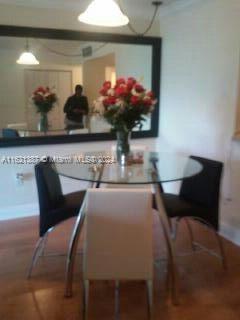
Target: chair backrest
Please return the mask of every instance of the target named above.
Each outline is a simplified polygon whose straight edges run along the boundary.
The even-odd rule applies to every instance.
[[[9,123],[11,124],[7,124],[7,128],[19,130],[20,129],[26,129],[27,127],[27,123]]]
[[[188,178],[184,180],[181,186],[180,192],[180,196],[189,201],[195,203],[204,207],[218,210],[219,204],[219,200],[221,180],[223,168],[223,163],[221,162],[203,158],[195,156],[190,156],[190,158],[196,160],[201,163],[202,167],[203,167],[202,171],[198,174],[192,177]]]
[[[15,138],[19,137],[19,134],[17,130],[9,128],[5,128],[3,129],[2,130],[2,137],[5,138]]]
[[[57,173],[53,168],[54,165],[49,157],[46,161],[42,161],[38,163],[35,167],[35,174],[38,193],[40,210],[40,216],[42,211],[44,212],[58,208],[61,204],[63,197],[61,185],[59,177]]]
[[[84,129],[77,129],[69,130],[69,135],[80,134],[85,134],[89,133],[89,130],[86,128],[82,128]]]
[[[151,192],[139,189],[109,189],[89,189],[87,194],[86,215],[86,234],[84,254],[84,279],[91,280],[151,280],[153,271],[152,223],[152,197]]]

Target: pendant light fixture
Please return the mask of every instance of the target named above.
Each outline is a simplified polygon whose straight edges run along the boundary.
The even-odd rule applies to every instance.
[[[19,58],[16,62],[21,65],[39,65],[39,61],[36,58],[32,52],[30,52],[28,41],[27,39],[26,42],[25,51],[21,54]]]
[[[119,6],[114,0],[93,0],[87,8],[83,13],[79,15],[78,20],[84,23],[92,25],[110,27],[117,27],[127,25],[129,22],[128,16],[124,15]]]

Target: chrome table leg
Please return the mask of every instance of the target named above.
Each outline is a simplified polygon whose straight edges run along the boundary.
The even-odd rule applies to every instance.
[[[65,286],[65,297],[71,297],[72,295],[72,285],[74,266],[77,249],[79,237],[84,223],[85,215],[86,195],[85,193],[84,199],[79,213],[79,214],[75,223],[75,224],[72,236],[70,242],[68,254],[67,259],[66,267]]]
[[[161,195],[163,189],[159,182],[160,180],[156,162],[153,158],[152,163],[153,166],[152,171],[152,176],[153,186],[155,194],[156,203],[159,219],[163,229],[163,232],[167,247],[168,255],[168,271],[171,278],[171,292],[173,304],[178,305],[178,275],[175,262],[175,255],[173,243],[171,238],[172,232],[171,223],[170,225],[169,219],[164,206]]]
[[[161,196],[160,191],[157,184],[154,184],[155,195],[159,218],[160,221],[163,229],[163,233],[165,238],[166,243],[168,252],[168,265],[169,269],[168,270],[170,274],[171,280],[171,290],[172,300],[175,305],[179,304],[178,303],[178,276],[176,268],[175,259],[175,254],[173,244],[171,238],[171,231],[169,227],[168,217],[167,216],[162,200]]]

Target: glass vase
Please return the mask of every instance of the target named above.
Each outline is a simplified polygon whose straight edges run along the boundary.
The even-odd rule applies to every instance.
[[[125,131],[121,130],[123,131],[117,131],[117,149],[116,147],[117,159],[118,163],[122,166],[126,166],[128,164],[128,160],[130,155],[130,143],[131,131]]]
[[[38,130],[42,132],[46,132],[47,131],[49,126],[48,124],[48,120],[47,113],[41,113],[40,116],[40,118],[38,126]]]

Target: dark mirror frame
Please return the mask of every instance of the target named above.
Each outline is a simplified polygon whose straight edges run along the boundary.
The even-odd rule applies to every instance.
[[[152,88],[151,88],[158,100],[157,104],[151,118],[151,129],[148,131],[133,132],[132,138],[145,138],[158,137],[159,117],[160,78],[161,72],[161,38],[155,37],[149,37],[125,35],[116,34],[100,33],[86,32],[67,30],[23,27],[0,25],[0,36],[12,37],[35,38],[62,40],[75,40],[97,42],[109,42],[123,44],[148,45],[152,46]],[[115,140],[115,133],[88,133],[90,134],[68,135],[47,136],[41,137],[32,137],[8,138],[0,139],[0,147],[24,146],[35,145],[60,144],[69,143],[75,143],[93,141]]]

